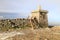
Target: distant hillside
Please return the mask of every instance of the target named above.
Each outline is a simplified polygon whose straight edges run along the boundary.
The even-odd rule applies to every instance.
[[[12,13],[4,12],[0,12],[0,16],[2,16],[6,19],[7,19],[11,18],[9,19],[20,18],[26,18],[28,16],[21,13]]]

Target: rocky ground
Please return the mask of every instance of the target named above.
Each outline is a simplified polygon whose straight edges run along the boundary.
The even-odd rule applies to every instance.
[[[0,33],[0,40],[60,40],[60,27],[54,27],[52,28],[43,28],[31,30],[31,29],[18,30],[10,32],[6,32]]]

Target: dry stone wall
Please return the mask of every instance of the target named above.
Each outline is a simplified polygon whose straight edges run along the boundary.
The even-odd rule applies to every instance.
[[[26,19],[22,18],[24,19],[8,19],[0,20],[0,30],[6,31],[4,30],[8,31],[10,29],[23,28],[29,27],[30,29],[33,25],[33,28],[37,28],[42,27],[41,25],[45,26],[42,24],[40,24],[36,21],[38,20],[32,19]],[[30,21],[31,21],[31,22],[30,23]],[[31,24],[32,24],[32,25],[31,26]]]

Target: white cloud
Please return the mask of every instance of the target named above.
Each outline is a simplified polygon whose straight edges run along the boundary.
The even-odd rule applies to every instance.
[[[2,16],[0,16],[0,19],[4,19],[4,17]]]

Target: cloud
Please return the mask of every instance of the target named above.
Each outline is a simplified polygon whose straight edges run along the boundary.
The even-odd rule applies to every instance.
[[[2,9],[2,12],[28,12],[29,10],[29,12],[33,9],[35,9],[38,3],[38,1],[36,0],[0,0],[0,13]]]
[[[0,16],[0,19],[4,19],[4,17],[2,16]]]

